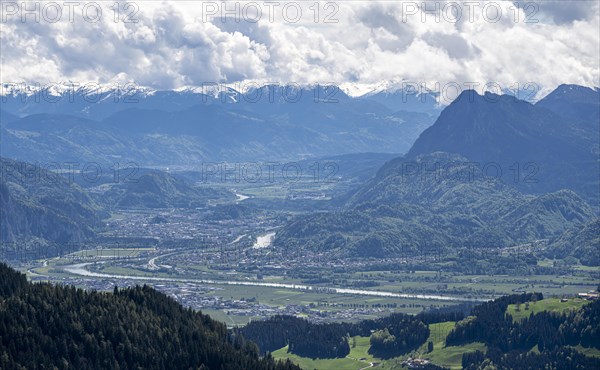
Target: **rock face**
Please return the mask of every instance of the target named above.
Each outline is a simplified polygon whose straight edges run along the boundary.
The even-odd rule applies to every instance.
[[[544,108],[552,111],[566,118],[574,118],[578,119],[584,123],[592,123],[597,122],[600,118],[600,90],[597,88],[591,88],[582,86],[562,84],[551,93],[536,103],[536,107]]]
[[[407,154],[408,158],[440,151],[459,154],[481,165],[492,164],[501,167],[503,180],[526,192],[539,194],[567,188],[576,192],[593,205],[598,205],[598,190],[600,176],[598,143],[600,139],[600,122],[597,115],[592,114],[587,95],[581,102],[570,94],[552,93],[547,98],[534,105],[507,95],[486,94],[482,96],[473,91],[465,91],[444,110],[434,124],[423,132]],[[587,107],[580,115],[572,115],[568,112],[578,111],[581,105]],[[563,115],[548,109],[550,107]]]
[[[67,179],[34,165],[1,158],[2,174],[0,181],[0,234],[2,242],[10,242],[26,240],[37,238],[53,242],[80,242],[94,235],[94,228],[99,225],[100,219],[103,215],[96,203],[77,185],[69,183]]]

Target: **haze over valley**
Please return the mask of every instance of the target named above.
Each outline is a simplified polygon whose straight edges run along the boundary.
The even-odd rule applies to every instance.
[[[200,1],[195,7],[185,2],[86,4],[100,12],[71,20],[62,18],[61,4],[33,3],[30,17],[20,3],[2,2],[0,121],[0,368],[10,369],[347,369],[600,369],[600,86],[598,2],[484,2],[467,11],[465,4],[445,2],[285,2],[283,6],[261,3]]]

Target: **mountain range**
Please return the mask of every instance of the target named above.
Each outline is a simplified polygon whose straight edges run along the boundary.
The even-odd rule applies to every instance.
[[[391,83],[387,83],[359,96],[359,99],[374,101],[385,106],[394,111],[410,111],[438,115],[442,108],[438,101],[439,94],[421,87],[416,86],[413,84]]]
[[[498,95],[487,93],[482,96],[473,91],[465,91],[441,113],[435,123],[421,134],[407,154],[407,158],[438,151],[460,154],[489,171],[490,175],[499,177],[523,191],[537,194],[567,188],[572,189],[593,204],[598,204],[600,184],[600,137],[598,112],[600,97],[600,90],[562,85],[535,105],[507,95]]]
[[[277,233],[275,243],[282,248],[295,248],[302,247],[317,251],[341,249],[344,254],[368,257],[393,257],[424,250],[446,250],[454,246],[474,244],[481,248],[501,248],[558,236],[568,229],[591,220],[595,216],[590,206],[571,190],[563,190],[538,196],[527,195],[497,179],[478,178],[472,179],[468,176],[469,161],[465,158],[454,154],[437,152],[406,161],[394,161],[379,172],[375,178],[356,192],[341,211],[299,216]],[[443,165],[452,164],[455,174],[448,176],[436,173],[419,173],[403,171],[408,166],[414,165],[433,167],[436,163]]]
[[[338,249],[349,255],[383,257],[426,248],[439,248],[474,243],[482,247],[506,247],[542,239],[561,240],[557,248],[571,241],[589,243],[590,238],[577,236],[581,227],[592,222],[598,214],[599,172],[598,162],[599,124],[597,114],[599,90],[579,86],[563,85],[534,105],[511,96],[466,91],[441,112],[435,123],[421,133],[405,156],[392,159],[382,166],[374,177],[350,195],[340,198],[345,202],[340,211],[297,216],[278,233],[274,244],[283,248]],[[134,108],[112,113],[101,121],[84,118],[84,114],[38,113],[15,119],[15,115],[2,113],[2,150],[31,161],[64,160],[119,160],[123,153],[138,160],[159,163],[196,163],[207,158],[252,158],[256,155],[295,156],[342,150],[356,151],[357,139],[367,146],[390,137],[388,130],[397,126],[382,124],[381,117],[397,115],[377,102],[341,96],[338,103],[313,103],[314,96],[329,96],[326,88],[312,90],[309,100],[288,104],[283,95],[275,95],[272,102],[234,106],[239,95],[229,90],[224,103],[208,103],[171,111]],[[215,198],[232,196],[218,191],[195,188],[166,173],[146,171],[136,184],[123,183],[114,186],[102,197],[90,196],[77,185],[55,180],[51,185],[25,182],[26,169],[12,179],[3,178],[1,191],[3,211],[3,238],[8,241],[17,240],[19,235],[29,235],[54,241],[85,238],[99,221],[99,209],[127,208],[195,207]],[[401,112],[404,117],[414,117],[413,126],[429,113]],[[27,168],[9,159],[3,161],[3,168]],[[587,251],[576,254],[587,262],[598,260]],[[369,118],[377,117],[367,129],[360,128]],[[59,176],[47,171],[38,170],[43,177]],[[347,130],[347,136],[340,135],[340,130]]]
[[[443,110],[434,124],[423,132],[406,155],[387,162],[374,177],[352,195],[341,211],[298,216],[276,234],[275,244],[282,248],[306,248],[318,251],[340,249],[344,254],[370,257],[387,257],[432,248],[440,250],[453,246],[474,245],[480,248],[513,246],[542,239],[584,241],[572,247],[590,251],[590,238],[573,236],[584,225],[594,221],[598,211],[599,175],[597,146],[600,124],[595,113],[599,96],[599,90],[564,85],[536,104],[521,101],[512,96],[491,94],[479,95],[473,91],[465,91],[451,104]],[[584,264],[597,264],[597,255],[583,252],[578,254]],[[520,167],[519,177],[515,180],[513,170],[516,162]],[[579,112],[577,117],[569,116],[575,109]]]
[[[302,158],[362,152],[405,152],[423,130],[433,123],[439,110],[413,104],[415,110],[396,110],[367,98],[353,99],[335,86],[296,87],[273,85],[268,85],[241,93],[229,88],[191,88],[174,91],[155,91],[142,88],[125,92],[117,90],[90,91],[83,88],[74,91],[50,89],[29,90],[22,88],[5,89],[5,94],[2,98],[0,124],[3,156],[26,161],[68,161],[112,163],[116,161],[137,163],[144,166],[193,164],[202,161],[296,160]]]
[[[40,247],[53,244],[78,243],[92,240],[103,227],[102,220],[108,218],[111,211],[127,209],[185,208],[189,209],[208,205],[213,200],[235,200],[234,194],[227,190],[193,186],[185,180],[162,171],[144,169],[134,176],[125,176],[125,171],[121,171],[118,181],[113,177],[100,179],[96,185],[83,182],[81,187],[75,179],[81,180],[81,176],[56,172],[38,165],[0,157],[0,162],[2,171],[0,179],[0,242],[26,244],[32,242]]]

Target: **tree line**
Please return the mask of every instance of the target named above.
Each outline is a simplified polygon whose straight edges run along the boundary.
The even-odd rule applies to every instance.
[[[345,322],[337,323],[313,323],[305,319],[292,316],[278,315],[265,320],[254,321],[243,327],[233,329],[235,333],[255,342],[263,353],[271,352],[287,346],[289,352],[303,357],[318,358],[339,358],[347,356],[351,350],[347,338],[355,336],[371,336],[371,352],[379,357],[393,357],[413,350],[424,344],[429,335],[428,323],[461,320],[464,316],[462,305],[454,309],[437,310],[417,315],[412,315],[397,313],[381,318],[366,320],[354,323]]]
[[[494,301],[484,303],[474,308],[470,316],[459,322],[446,338],[446,344],[450,346],[483,341],[489,349],[486,353],[476,352],[463,355],[463,369],[496,368],[539,368],[572,369],[600,369],[600,358],[588,357],[572,348],[578,346],[600,349],[600,300],[585,305],[579,310],[563,313],[544,311],[534,314],[519,321],[514,321],[511,315],[505,313],[509,304],[517,304],[544,299],[539,292],[503,297]],[[531,350],[537,346],[537,351]]]

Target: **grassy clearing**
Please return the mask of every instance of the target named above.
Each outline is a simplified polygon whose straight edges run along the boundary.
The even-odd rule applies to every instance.
[[[330,359],[316,359],[304,358],[287,352],[288,348],[287,346],[272,353],[275,359],[289,359],[301,367],[306,370],[318,369],[319,370],[357,370],[370,367],[370,362],[379,363],[378,368],[386,368],[385,364],[382,360],[376,359],[367,352],[370,346],[369,337],[361,337],[357,336],[350,339],[351,350],[349,354],[346,358]],[[353,348],[353,341],[357,343]]]
[[[578,265],[573,267],[578,271],[593,272],[600,272],[600,267],[596,266],[590,266]]]
[[[202,313],[207,314],[213,319],[225,323],[228,327],[241,326],[247,325],[251,321],[260,319],[259,317],[251,316],[244,316],[232,315],[228,314],[224,311],[220,310],[202,309]]]
[[[452,346],[439,349],[435,349],[435,343],[433,351],[422,356],[423,357],[430,360],[432,363],[452,369],[461,369],[462,359],[463,354],[470,352],[474,352],[478,350],[485,353],[488,350],[484,343],[475,342],[459,346]]]
[[[356,336],[350,338],[349,342],[351,349],[347,357],[336,359],[316,359],[304,358],[287,352],[288,348],[287,346],[272,353],[273,357],[277,359],[289,359],[301,367],[306,370],[356,370],[372,368],[383,369],[400,369],[400,363],[399,359],[384,360],[374,357],[368,353],[370,346],[370,337],[365,337]]]
[[[587,356],[594,357],[599,357],[600,359],[600,349],[591,348],[587,348],[583,347],[580,345],[576,346],[571,348],[573,348],[579,352]]]
[[[289,359],[306,370],[310,370],[314,369],[321,370],[332,370],[359,369],[368,368],[372,362],[377,369],[400,369],[401,362],[409,357],[420,356],[418,357],[429,359],[432,363],[454,369],[461,369],[462,355],[468,352],[473,352],[477,350],[484,352],[488,349],[483,343],[471,343],[460,346],[454,346],[446,347],[445,342],[447,335],[455,327],[455,322],[445,322],[430,325],[430,335],[427,341],[418,349],[413,353],[396,358],[385,360],[373,357],[369,352],[370,344],[369,337],[354,337],[350,338],[350,343],[351,349],[350,353],[346,358],[338,359],[312,359],[300,357],[287,352],[287,346],[272,353],[274,358],[279,359]],[[434,343],[434,347],[433,352],[427,353],[427,343],[430,341]]]
[[[478,350],[484,352],[487,350],[486,346],[482,343],[477,342],[459,346],[452,346],[446,347],[446,338],[448,334],[455,326],[455,322],[444,322],[430,325],[430,335],[426,342],[416,351],[418,356],[422,358],[428,359],[434,364],[454,369],[461,369],[462,357],[463,353],[472,352]],[[427,347],[429,341],[433,342],[434,347],[432,352],[427,353]],[[405,359],[410,356],[404,356]]]
[[[529,302],[529,309],[526,309],[526,303],[521,304],[517,312],[517,305],[513,304],[509,305],[506,312],[512,316],[514,320],[521,320],[527,317],[532,313],[536,314],[543,311],[560,312],[566,312],[572,310],[579,310],[581,307],[590,302],[577,298],[569,298],[567,302],[561,302],[561,299],[557,298],[550,298],[535,302]]]

